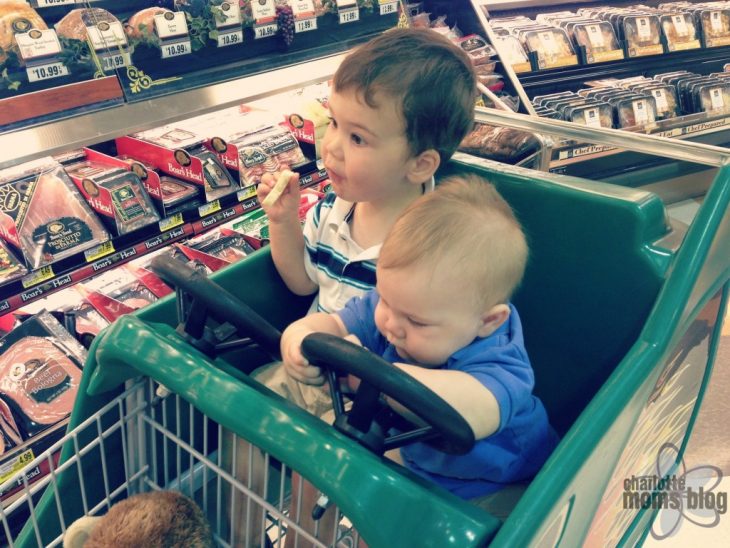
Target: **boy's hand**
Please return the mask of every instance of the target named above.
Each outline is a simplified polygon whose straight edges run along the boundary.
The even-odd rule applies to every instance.
[[[301,346],[303,339],[314,331],[307,327],[294,323],[286,329],[282,335],[281,342],[281,350],[284,366],[287,373],[296,380],[304,384],[317,385],[324,385],[325,379],[319,367],[311,366],[301,352]]]
[[[281,174],[279,171],[272,174],[268,172],[262,176],[261,181],[257,187],[257,197],[263,209],[271,222],[276,223],[285,220],[290,220],[297,217],[300,199],[299,180],[299,174],[295,173],[290,177],[287,186],[278,199],[272,205],[266,205],[263,203],[265,199],[273,189]]]

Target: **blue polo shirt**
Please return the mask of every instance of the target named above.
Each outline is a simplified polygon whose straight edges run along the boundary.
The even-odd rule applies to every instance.
[[[496,492],[508,484],[528,479],[535,475],[557,444],[558,437],[549,424],[546,412],[540,400],[533,395],[534,375],[524,345],[521,323],[516,309],[510,304],[511,313],[508,321],[488,337],[475,339],[471,344],[455,352],[441,368],[464,372],[473,376],[493,394],[499,404],[500,422],[498,430],[486,438],[478,440],[472,450],[464,455],[448,455],[424,443],[415,443],[401,448],[401,454],[408,467],[416,473],[438,484],[462,498],[469,499]],[[391,362],[407,363],[397,353],[395,349],[377,329],[374,322],[374,311],[380,296],[373,290],[361,297],[352,298],[338,313],[349,333],[356,335],[365,347]]]

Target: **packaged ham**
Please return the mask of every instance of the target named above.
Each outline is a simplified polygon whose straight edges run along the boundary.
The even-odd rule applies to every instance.
[[[700,13],[699,19],[706,47],[713,47],[722,46],[730,44],[730,9],[703,9]]]
[[[164,14],[172,11],[166,8],[157,6],[153,6],[141,10],[135,13],[129,18],[125,27],[125,31],[128,37],[133,40],[149,42],[154,42],[158,39],[155,33],[155,26],[154,21],[156,15]]]
[[[67,417],[71,412],[81,377],[81,367],[86,357],[86,350],[74,340],[55,318],[45,311],[28,319],[0,340],[0,397],[10,408],[18,426],[22,438],[27,439]]]
[[[19,33],[26,33],[32,29],[45,30],[48,28],[46,24],[36,11],[23,0],[5,0],[0,3],[0,65],[6,61],[8,56],[8,52],[20,53],[14,36]]]
[[[199,251],[213,256],[223,260],[230,264],[239,260],[245,257],[254,251],[253,247],[246,241],[242,235],[230,230],[224,229],[220,229],[193,239],[187,242],[186,246]]]
[[[86,41],[88,37],[88,32],[87,27],[95,26],[102,22],[110,23],[117,23],[121,24],[113,14],[106,10],[99,8],[83,8],[72,10],[68,13],[59,21],[55,24],[55,28],[59,36],[75,40]]]
[[[515,164],[540,149],[539,141],[530,133],[506,127],[499,127],[478,123],[473,131],[465,137],[459,148],[460,151],[501,162]]]
[[[0,234],[22,255],[27,267],[35,269],[86,250],[109,239],[109,234],[78,192],[60,165],[55,162],[45,160],[24,164],[0,174],[0,195],[5,197],[0,203]]]

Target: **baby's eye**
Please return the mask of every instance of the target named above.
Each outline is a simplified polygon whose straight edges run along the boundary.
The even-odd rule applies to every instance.
[[[429,324],[422,322],[421,322],[409,317],[410,318],[407,318],[410,324],[416,327],[425,327]]]
[[[351,137],[352,142],[356,145],[361,145],[365,144],[365,142],[363,138],[357,134],[352,134]]]
[[[328,117],[329,121],[329,125],[333,127],[333,128],[337,128],[337,123],[335,119],[333,117],[329,116]]]

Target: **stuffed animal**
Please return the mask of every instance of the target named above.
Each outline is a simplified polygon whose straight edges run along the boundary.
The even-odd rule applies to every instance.
[[[177,492],[171,491],[156,491],[135,495],[113,505],[106,515],[97,517],[85,516],[75,521],[67,530],[63,543],[64,548],[156,548],[184,547],[189,548],[211,548],[215,546],[209,525],[202,511],[193,500]]]

